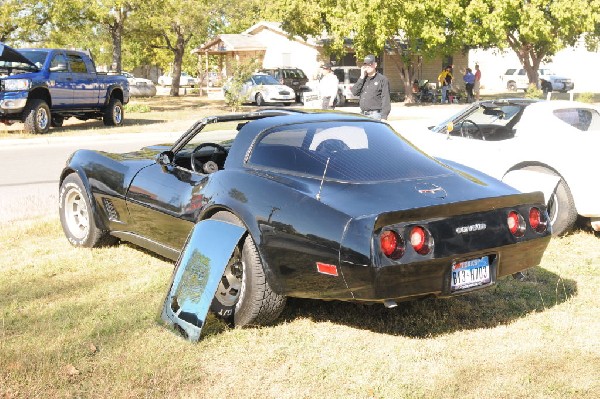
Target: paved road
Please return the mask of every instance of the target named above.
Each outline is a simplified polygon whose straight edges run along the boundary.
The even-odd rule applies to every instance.
[[[151,144],[173,142],[182,132],[166,132],[164,133],[143,133],[65,137],[37,137],[29,139],[0,140],[0,222],[24,219],[34,216],[55,214],[57,212],[58,180],[61,171],[70,154],[78,149],[83,148],[113,152],[129,152]],[[397,131],[430,124],[434,120],[439,121],[452,114],[462,106],[456,105],[444,105],[407,107],[399,104],[393,104],[390,123]],[[219,141],[225,137],[220,132],[206,132],[206,140]],[[339,110],[352,113],[358,112],[358,107],[344,107]]]

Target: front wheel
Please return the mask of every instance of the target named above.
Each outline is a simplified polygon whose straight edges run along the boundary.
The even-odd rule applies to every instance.
[[[116,240],[104,230],[97,226],[92,208],[85,187],[77,174],[73,173],[65,178],[60,186],[59,199],[59,214],[62,227],[65,234],[70,243],[75,246],[91,248],[114,243]]]
[[[567,184],[562,177],[547,202],[547,208],[552,228],[553,235],[558,236],[564,235],[573,229],[578,216],[573,197]],[[530,166],[523,169],[530,170],[555,176],[559,176],[556,172],[541,166]]]
[[[116,98],[111,97],[103,115],[103,122],[105,126],[123,126],[124,109],[122,104],[120,100]]]
[[[261,93],[257,93],[255,100],[257,105],[257,106],[261,106],[265,105],[265,101],[264,98]]]
[[[25,130],[27,133],[38,134],[43,134],[48,133],[51,121],[51,116],[49,107],[45,101],[40,99],[33,99],[28,102],[23,115],[24,117]]]
[[[211,310],[223,319],[237,327],[256,325],[267,325],[273,322],[281,313],[286,303],[286,297],[276,294],[269,286],[256,245],[250,235],[248,233],[234,251],[227,265],[216,293],[211,305]],[[228,212],[218,212],[211,218],[242,226],[242,222],[234,215]]]

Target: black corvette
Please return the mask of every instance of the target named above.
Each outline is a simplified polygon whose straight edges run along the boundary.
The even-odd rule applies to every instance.
[[[423,154],[384,123],[355,115],[271,109],[253,113],[207,117],[193,125],[173,146],[156,146],[121,155],[80,149],[71,156],[60,177],[60,217],[65,234],[74,246],[94,247],[125,240],[178,262],[163,311],[163,318],[196,340],[209,309],[238,326],[270,323],[279,316],[287,296],[386,304],[389,308],[406,299],[452,296],[491,286],[500,277],[513,274],[538,264],[551,236],[542,193],[523,194],[494,179],[458,164],[443,163]],[[220,144],[203,142],[203,128],[217,122],[230,129],[235,137]]]

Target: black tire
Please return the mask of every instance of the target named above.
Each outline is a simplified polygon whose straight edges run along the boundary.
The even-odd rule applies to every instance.
[[[60,186],[59,197],[59,214],[62,227],[65,234],[70,243],[75,246],[92,248],[115,243],[116,239],[108,234],[108,232],[100,228],[96,224],[94,214],[85,187],[80,178],[76,173],[72,173],[65,178]]]
[[[517,91],[517,87],[516,83],[511,81],[512,82],[508,82],[507,87],[508,90],[513,92]]]
[[[37,134],[46,134],[49,130],[51,122],[51,115],[49,107],[45,101],[41,99],[33,99],[28,102],[23,114],[25,129],[26,133]]]
[[[211,310],[220,317],[236,327],[270,324],[279,317],[285,306],[286,297],[277,294],[269,287],[258,251],[250,235],[246,235],[235,250],[222,278],[211,306]],[[234,215],[228,212],[223,211],[215,214],[212,219],[220,220],[243,226],[242,222]]]
[[[265,102],[263,97],[261,93],[257,93],[255,99],[257,106],[261,106],[265,105]]]
[[[557,186],[547,204],[548,212],[552,228],[552,232],[554,236],[561,236],[567,233],[573,229],[578,216],[574,201],[568,185],[561,177]],[[523,169],[535,171],[555,176],[561,176],[548,168],[540,166],[530,166]]]
[[[51,119],[51,126],[54,127],[62,127],[64,122],[64,118],[65,117],[53,115]]]
[[[122,126],[124,117],[124,109],[122,104],[120,100],[116,98],[111,97],[107,106],[104,111],[103,118],[103,122],[105,126]]]
[[[337,101],[336,106],[344,106],[346,102],[346,98],[345,97],[342,93],[338,92],[337,98],[336,101]]]

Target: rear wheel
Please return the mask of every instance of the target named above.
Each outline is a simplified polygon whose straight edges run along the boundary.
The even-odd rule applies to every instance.
[[[263,97],[261,93],[257,93],[255,100],[257,105],[257,106],[261,106],[265,105],[265,102]]]
[[[23,115],[24,117],[25,130],[27,133],[38,134],[43,134],[48,133],[51,121],[51,116],[49,107],[45,101],[41,99],[33,99],[28,102]]]
[[[508,82],[507,87],[508,90],[511,91],[515,91],[517,90],[517,86],[516,83],[511,81],[512,82]]]
[[[558,236],[565,234],[572,230],[577,219],[577,213],[572,195],[567,184],[561,177],[560,180],[551,196],[548,200],[547,205],[548,212],[552,228],[553,235]],[[525,169],[560,177],[557,173],[547,168],[540,166],[530,166],[523,169]]]
[[[236,247],[222,277],[210,309],[220,317],[238,327],[254,325],[266,325],[271,323],[281,314],[286,302],[286,297],[279,295],[272,291],[267,281],[257,248],[249,234],[247,234],[240,245]],[[234,215],[228,212],[218,212],[211,218],[243,226],[240,220]]]
[[[123,123],[124,111],[123,106],[120,100],[116,98],[111,97],[103,115],[103,122],[105,126],[121,126]]]
[[[76,173],[72,173],[65,178],[60,186],[59,199],[59,214],[62,227],[67,238],[72,245],[82,247],[96,247],[104,245],[108,245],[117,242],[115,238],[109,235],[107,231],[100,228],[96,224],[93,212],[85,187],[80,178]]]

